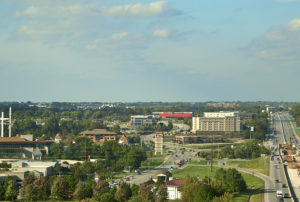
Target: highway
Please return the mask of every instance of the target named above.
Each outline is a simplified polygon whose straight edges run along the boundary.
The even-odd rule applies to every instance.
[[[281,124],[281,118],[279,114],[274,114],[276,115],[272,115],[272,120],[271,126],[273,129],[275,133],[271,141],[271,153],[273,153],[273,155],[271,155],[270,162],[270,178],[273,179],[274,186],[274,193],[272,198],[276,197],[276,191],[278,190],[282,190],[282,193],[285,194],[287,193],[290,196],[287,186],[288,183],[285,178],[283,165],[282,162],[281,158],[279,155],[279,144],[283,144],[286,143],[286,137],[284,133],[285,129],[285,125]],[[293,201],[289,198],[284,198],[284,201]]]
[[[299,138],[295,133],[294,129],[290,120],[288,117],[288,113],[286,112],[282,112],[284,113],[279,113],[278,115],[281,121],[284,134],[285,134],[285,140],[287,143],[291,143],[297,147],[299,150],[300,148],[299,142],[300,142]],[[293,190],[295,194],[296,200],[294,201],[299,201],[300,197],[300,188],[298,187],[293,187]]]

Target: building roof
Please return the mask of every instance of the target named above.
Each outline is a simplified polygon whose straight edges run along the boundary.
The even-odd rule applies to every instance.
[[[122,135],[118,142],[120,144],[128,144],[129,142],[126,136],[124,135]]]
[[[109,131],[108,131],[105,129],[95,129],[93,130],[87,130],[80,133],[82,135],[116,135],[116,133]]]
[[[55,137],[55,139],[61,139],[61,137],[59,133],[57,133]]]
[[[41,149],[36,148],[34,149],[32,154],[35,156],[41,156],[42,154],[40,150]]]
[[[166,182],[166,185],[169,186],[174,186],[179,187],[183,186],[184,182],[184,179],[176,179]]]
[[[162,174],[168,176],[169,177],[173,175],[167,170],[158,170],[158,171],[154,173],[153,178],[155,179],[157,176]]]
[[[25,141],[25,139],[18,136],[14,137],[2,137],[0,138],[0,142],[21,142]]]

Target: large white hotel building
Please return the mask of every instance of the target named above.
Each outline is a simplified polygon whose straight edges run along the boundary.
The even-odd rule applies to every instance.
[[[230,112],[226,112],[220,111],[222,112],[204,112],[204,117],[193,117],[192,120],[192,132],[196,133],[198,131],[214,131],[235,132],[240,132],[240,114],[238,111]]]

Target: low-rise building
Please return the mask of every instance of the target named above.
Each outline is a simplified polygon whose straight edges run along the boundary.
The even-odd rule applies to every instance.
[[[119,140],[118,139],[118,144],[121,145],[129,145],[129,143],[128,138],[124,135],[123,134]]]
[[[152,125],[153,123],[153,116],[149,115],[133,115],[135,116],[131,116],[130,123],[131,127],[136,128],[137,128],[144,125]]]
[[[50,146],[55,142],[51,141],[33,141],[33,135],[20,135],[22,136],[8,137],[4,137],[0,138],[0,156],[5,157],[27,157],[31,158],[34,150],[36,148],[38,148],[42,154],[48,154],[49,152]]]
[[[176,200],[181,199],[181,190],[184,184],[184,179],[176,179],[166,182],[167,191],[168,195],[168,199],[171,200]]]
[[[116,140],[116,136],[117,134],[113,132],[109,131],[108,131],[105,129],[95,129],[93,130],[87,130],[80,133],[81,138],[82,137],[86,137],[91,139],[94,143],[98,143],[101,140]]]

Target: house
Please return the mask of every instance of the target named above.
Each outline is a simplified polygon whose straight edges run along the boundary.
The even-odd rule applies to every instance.
[[[124,135],[122,135],[118,142],[119,145],[129,145],[129,142],[126,136]]]
[[[170,200],[174,200],[181,199],[181,190],[183,186],[184,183],[184,179],[176,179],[169,181],[165,183],[167,188],[168,198]]]
[[[58,135],[56,135],[54,140],[56,144],[57,143],[60,143],[62,139],[59,133],[56,134]]]
[[[168,182],[168,181],[172,180],[172,174],[167,170],[160,170],[156,172],[155,172],[152,179],[155,183],[161,178],[164,182]]]
[[[35,160],[42,160],[42,154],[40,150],[41,149],[36,148],[34,150],[33,148],[32,159]]]

